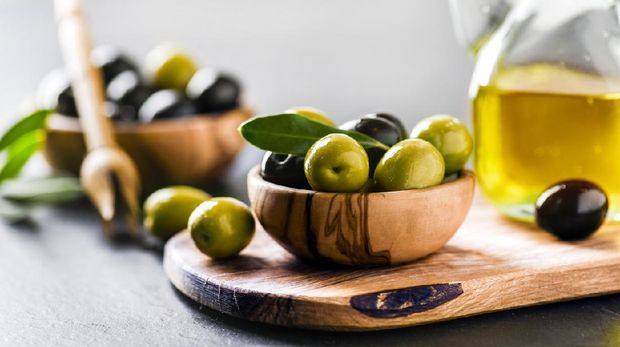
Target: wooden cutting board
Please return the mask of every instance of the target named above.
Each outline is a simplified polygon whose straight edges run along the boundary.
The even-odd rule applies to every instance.
[[[476,201],[465,223],[450,242],[438,252],[412,264],[397,267],[365,269],[337,268],[323,268],[301,262],[282,249],[261,230],[240,257],[224,261],[214,261],[201,254],[194,246],[188,233],[184,232],[171,239],[165,247],[164,262],[165,271],[175,287],[195,301],[221,312],[246,319],[280,325],[330,330],[364,330],[392,328],[422,324],[520,307],[620,292],[620,226],[606,226],[589,240],[577,242],[560,242],[548,234],[528,225],[509,221],[500,217],[493,208],[481,201]]]

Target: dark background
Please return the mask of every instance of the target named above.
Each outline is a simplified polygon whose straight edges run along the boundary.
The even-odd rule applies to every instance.
[[[473,61],[453,37],[447,1],[397,0],[212,0],[152,1],[140,0],[91,0],[85,2],[95,43],[116,43],[140,61],[149,48],[162,41],[175,41],[204,65],[213,65],[239,74],[246,85],[247,97],[258,113],[278,112],[293,105],[306,104],[322,108],[338,122],[377,110],[395,112],[411,127],[417,119],[435,113],[450,113],[467,120],[467,85]],[[195,304],[174,290],[163,273],[160,251],[103,241],[94,211],[85,202],[67,206],[37,210],[33,223],[15,225],[0,224],[0,345],[12,346],[153,345],[342,345],[533,346],[610,346],[620,344],[620,296],[610,296],[498,313],[420,327],[369,333],[333,333],[280,328],[234,319]],[[52,10],[52,0],[0,0],[0,130],[17,116],[47,70],[61,65]],[[256,162],[259,152],[246,148],[221,186],[215,189],[241,198],[245,197],[244,174]],[[40,162],[30,169],[38,173]]]

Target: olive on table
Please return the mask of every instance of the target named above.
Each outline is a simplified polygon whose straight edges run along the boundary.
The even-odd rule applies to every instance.
[[[194,103],[175,90],[165,89],[156,92],[150,95],[140,108],[138,113],[138,117],[141,122],[150,122],[154,120],[174,118],[178,118],[197,114],[198,112]]]
[[[36,100],[39,107],[56,110],[57,113],[73,117],[78,117],[78,113],[75,100],[70,81],[64,69],[58,68],[48,73],[42,80],[37,91]]]
[[[605,192],[596,184],[585,180],[567,180],[555,184],[544,191],[537,199],[535,213],[536,222],[542,229],[546,230],[562,240],[580,240],[588,237],[598,230],[605,220],[608,208],[608,198]]]
[[[306,155],[304,162],[304,171],[307,179],[311,187],[315,190],[329,192],[358,192],[364,187],[368,180],[369,176],[369,168],[368,157],[363,147],[355,140],[348,135],[335,133],[327,135],[319,140],[311,146]]]
[[[304,189],[310,189],[309,185],[304,172],[304,157],[286,154],[279,154],[270,152],[266,152],[261,163],[260,175],[267,181],[277,184],[293,188]]]
[[[157,46],[148,53],[145,60],[145,69],[148,77],[156,87],[163,89],[175,89],[180,91],[184,90],[190,80],[197,70],[195,62],[186,54],[178,48],[171,44],[165,43]]]
[[[452,174],[461,170],[468,160],[473,148],[473,141],[469,132],[464,124],[454,117],[446,115],[435,115],[422,120],[414,128],[411,134],[411,138],[418,138],[429,142],[437,148],[444,158],[446,175]]]
[[[94,65],[101,70],[104,84],[108,85],[114,77],[125,71],[131,71],[138,72],[137,65],[117,48],[109,45],[102,45],[102,46],[95,47],[91,53],[91,60]]]
[[[153,93],[153,89],[142,82],[140,77],[135,71],[124,71],[112,79],[106,89],[107,98],[112,101],[124,106],[133,108],[136,114],[146,99]]]
[[[193,76],[187,85],[186,93],[189,98],[195,101],[199,112],[205,114],[230,110],[239,106],[239,99],[241,92],[241,87],[238,81],[230,75],[219,73],[212,69],[199,69]]]
[[[192,213],[188,222],[188,227],[192,238],[196,246],[201,252],[214,259],[228,258],[236,255],[244,249],[250,242],[255,232],[255,222],[252,214],[249,208],[243,203],[235,199],[226,197],[220,197],[218,198],[213,198],[200,204]]]
[[[444,177],[444,161],[440,152],[432,145],[428,142],[418,139],[407,139],[396,144],[389,149],[378,164],[374,174],[375,187],[383,191],[392,191],[413,189],[430,187],[441,183]]]
[[[400,119],[395,116],[391,114],[385,113],[371,113],[373,114],[368,114],[362,117],[365,118],[379,118],[384,119],[394,124],[400,131],[400,140],[408,139],[409,135],[409,134],[405,126]]]
[[[312,107],[304,106],[300,106],[298,107],[294,107],[286,110],[284,113],[290,113],[299,115],[307,118],[311,120],[331,126],[335,126],[335,123],[328,117],[326,113],[322,111]]]
[[[362,118],[350,121],[343,124],[338,128],[345,130],[353,130],[362,133],[371,137],[388,146],[393,146],[401,140],[401,131],[395,124],[387,120],[381,118],[363,117]],[[369,160],[369,169],[371,173],[373,173],[378,163],[386,152],[384,149],[377,148],[366,149]]]
[[[186,228],[191,214],[201,203],[211,198],[211,196],[202,190],[188,186],[173,186],[158,190],[153,193],[145,200],[143,209],[144,213],[144,219],[143,223],[145,228],[154,235],[161,239],[165,240],[171,237],[178,232]]]

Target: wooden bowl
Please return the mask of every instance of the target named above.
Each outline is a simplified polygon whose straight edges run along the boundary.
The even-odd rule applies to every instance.
[[[248,191],[253,210],[260,224],[272,238],[287,250],[301,258],[315,261],[336,263],[346,265],[373,266],[406,263],[433,253],[447,243],[464,221],[472,202],[475,182],[473,172],[463,171],[457,179],[431,188],[391,192],[359,193],[327,193],[291,188],[271,183],[262,179],[257,166],[248,173]]]
[[[147,193],[159,187],[176,184],[186,184],[203,185],[217,176],[235,157],[244,145],[244,141],[238,133],[237,129],[240,124],[251,116],[251,109],[242,107],[217,115],[198,116],[171,120],[162,120],[150,123],[140,123],[118,122],[114,124],[114,128],[117,142],[134,160],[140,172],[143,189]],[[48,121],[44,155],[52,167],[58,170],[78,175],[82,161],[85,155],[85,146],[83,136],[78,119],[60,115],[53,115]]]

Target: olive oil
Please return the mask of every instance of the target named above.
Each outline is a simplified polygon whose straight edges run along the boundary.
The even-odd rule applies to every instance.
[[[603,188],[610,199],[610,219],[620,220],[620,81],[607,79],[568,69],[543,65],[513,68],[497,73],[489,85],[477,88],[473,101],[473,121],[475,141],[475,166],[480,186],[487,198],[505,214],[514,218],[531,221],[536,199],[546,188],[562,180],[580,178],[594,182]]]

